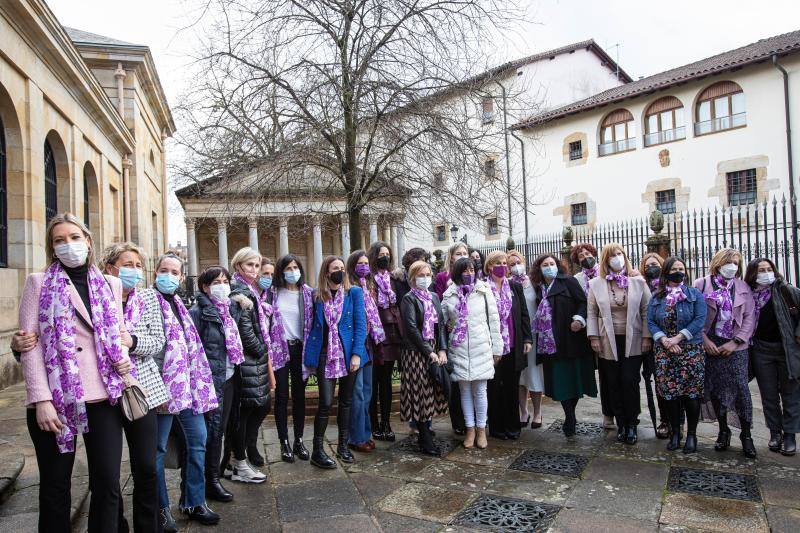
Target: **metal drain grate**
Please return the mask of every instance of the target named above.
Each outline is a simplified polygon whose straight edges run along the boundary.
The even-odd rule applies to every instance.
[[[481,495],[472,503],[457,514],[453,521],[453,525],[458,525],[500,532],[542,532],[547,530],[560,510],[559,506],[539,502],[485,495]]]
[[[579,477],[589,462],[588,458],[580,455],[563,453],[552,453],[535,450],[527,450],[511,464],[509,468],[516,470],[530,472],[552,474],[574,477]]]
[[[401,440],[392,445],[389,450],[407,453],[415,453],[420,454],[417,435],[412,435]],[[433,438],[434,444],[440,449],[442,457],[446,455],[457,447],[461,442],[449,438],[435,437]]]
[[[603,436],[606,431],[601,423],[591,422],[577,422],[576,427],[576,434],[580,436]],[[548,427],[547,431],[552,432],[562,432],[563,423],[563,419],[557,419]]]
[[[672,467],[669,474],[668,490],[708,496],[740,500],[762,501],[755,476],[749,475],[688,468]]]

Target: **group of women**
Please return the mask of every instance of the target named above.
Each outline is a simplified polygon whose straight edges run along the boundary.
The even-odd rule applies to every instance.
[[[274,263],[249,247],[237,251],[230,264],[207,267],[198,278],[194,304],[188,310],[177,292],[184,280],[182,259],[170,252],[157,259],[153,287],[142,287],[144,254],[133,242],[111,245],[97,262],[91,234],[78,218],[66,212],[49,221],[46,238],[47,270],[28,276],[20,307],[20,328],[11,345],[20,356],[26,381],[29,430],[40,468],[39,531],[70,531],[70,484],[77,435],[84,436],[91,491],[89,531],[127,531],[119,483],[123,431],[128,443],[133,484],[133,531],[175,531],[164,471],[171,434],[179,438],[180,508],[190,519],[210,526],[221,519],[206,502],[234,500],[220,479],[249,483],[265,482],[257,436],[273,400],[282,461],[308,460],[318,468],[336,468],[338,463],[325,452],[324,437],[338,384],[336,457],[345,464],[355,461],[352,451],[371,453],[377,440],[395,441],[390,421],[394,364],[401,367],[400,409],[424,454],[439,455],[432,428],[433,417],[448,412],[465,448],[487,448],[487,435],[497,439],[519,439],[523,427],[542,427],[542,395],[560,402],[564,410],[563,433],[576,434],[576,405],[582,396],[596,396],[595,368],[599,369],[603,415],[616,426],[618,441],[635,445],[640,411],[639,382],[643,366],[655,373],[662,423],[657,432],[673,451],[681,446],[683,416],[687,421],[684,453],[696,451],[696,428],[700,416],[713,416],[719,421],[718,451],[730,446],[730,424],[739,427],[744,455],[755,458],[748,371],[758,378],[772,450],[793,456],[800,417],[800,329],[797,324],[800,291],[786,283],[768,258],[751,261],[743,277],[741,254],[728,248],[716,253],[708,276],[688,286],[684,261],[648,253],[637,271],[620,244],[607,244],[599,255],[589,243],[576,245],[572,258],[582,269],[573,277],[555,255],[539,256],[528,270],[520,253],[495,251],[487,257],[459,242],[449,249],[445,271],[434,277],[427,250],[412,247],[396,270],[390,246],[380,241],[345,258],[330,256],[323,260],[314,289],[308,285],[301,260],[288,254]],[[310,453],[304,443],[306,383],[313,373],[319,389]],[[124,408],[138,389],[147,396],[144,410]],[[288,435],[288,401],[292,397],[293,441]]]

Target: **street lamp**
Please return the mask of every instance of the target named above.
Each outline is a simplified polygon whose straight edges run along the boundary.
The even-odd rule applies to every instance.
[[[451,234],[454,244],[457,240],[457,234],[459,230],[459,228],[454,224],[453,224],[450,229]]]

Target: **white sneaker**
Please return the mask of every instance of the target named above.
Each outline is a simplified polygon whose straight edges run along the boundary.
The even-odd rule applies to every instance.
[[[240,460],[231,459],[231,465],[233,470],[231,478],[232,480],[246,483],[263,483],[266,479],[266,475],[265,475],[259,471],[253,469],[246,460]]]

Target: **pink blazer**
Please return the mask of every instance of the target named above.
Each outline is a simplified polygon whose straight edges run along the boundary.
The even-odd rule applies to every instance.
[[[83,386],[85,402],[101,401],[107,398],[107,393],[97,366],[97,358],[93,331],[81,320],[76,320],[76,353],[81,381]],[[41,341],[30,351],[20,355],[26,385],[27,403],[29,407],[38,402],[52,400],[51,392],[49,388]],[[38,314],[40,293],[45,273],[33,273],[27,277],[19,310],[19,321],[20,329],[39,334]],[[111,276],[105,276],[110,284],[117,306],[121,331],[126,331],[123,320],[122,299],[122,287],[119,279]],[[83,317],[87,324],[92,324],[90,315],[74,286],[68,285],[71,300],[78,314]],[[122,346],[123,357],[128,358],[127,348]]]
[[[745,347],[749,342],[756,328],[754,309],[755,304],[750,287],[743,280],[736,278],[734,282],[734,298],[732,314],[734,321],[734,336],[745,342]],[[707,309],[706,322],[703,330],[707,335],[711,328],[717,315],[717,303],[706,299]],[[694,287],[702,292],[704,297],[714,291],[710,276],[695,280]]]

